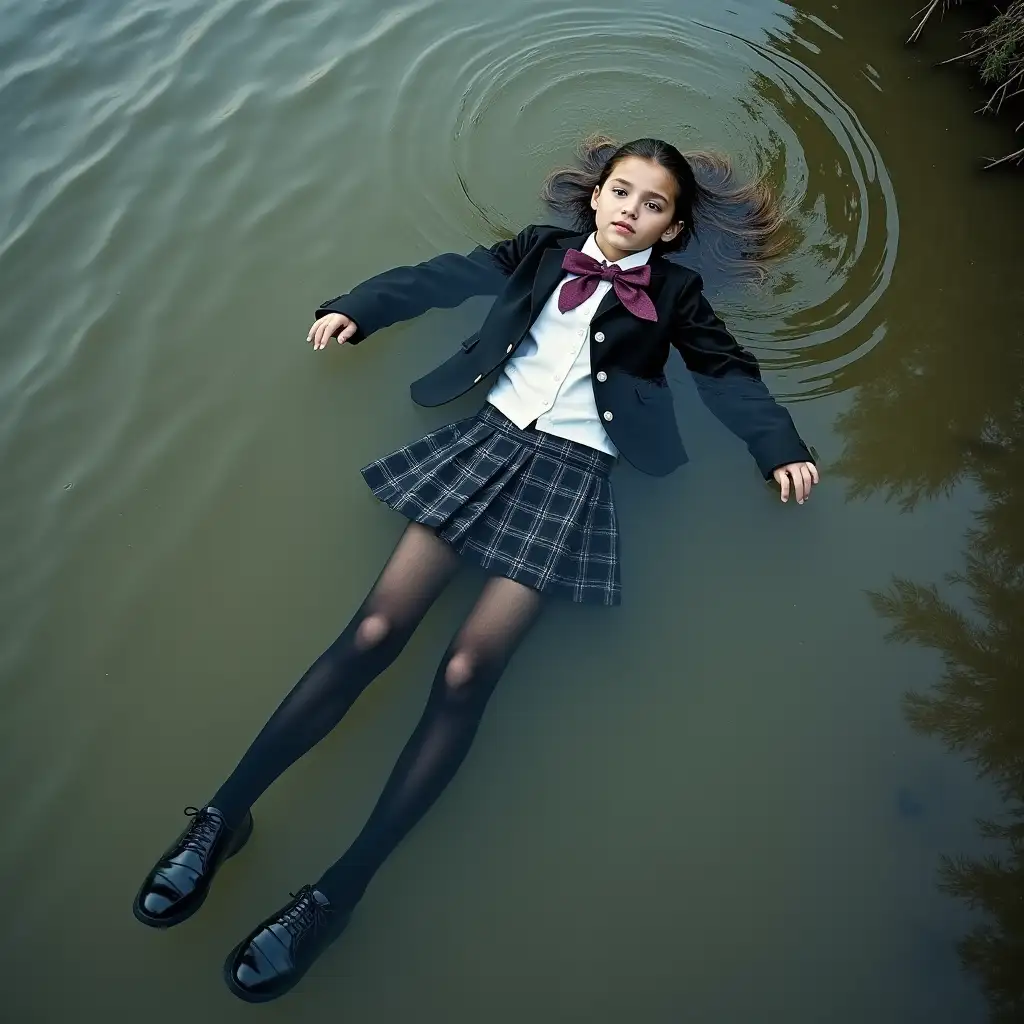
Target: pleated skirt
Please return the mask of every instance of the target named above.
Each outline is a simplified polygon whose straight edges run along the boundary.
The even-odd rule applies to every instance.
[[[611,605],[620,604],[619,533],[612,491],[608,476],[617,458],[585,445],[531,428],[521,429],[494,407],[487,403],[478,414],[437,429],[362,468],[362,475],[377,498],[407,518],[430,527],[462,556],[491,573],[510,578],[539,591],[579,603]]]

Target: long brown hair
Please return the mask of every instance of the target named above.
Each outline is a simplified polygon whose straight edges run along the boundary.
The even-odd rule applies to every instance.
[[[744,183],[736,180],[730,158],[710,151],[682,152],[667,142],[646,137],[620,146],[608,137],[597,135],[585,139],[578,148],[579,167],[557,169],[546,178],[541,198],[553,211],[569,218],[580,231],[595,230],[595,215],[590,203],[594,188],[605,184],[617,162],[631,156],[649,160],[667,169],[677,184],[674,219],[683,222],[683,230],[670,242],[656,244],[657,252],[681,250],[707,229],[717,236],[715,247],[724,260],[759,277],[764,277],[764,262],[779,254],[786,246],[785,219],[773,190],[763,177]]]

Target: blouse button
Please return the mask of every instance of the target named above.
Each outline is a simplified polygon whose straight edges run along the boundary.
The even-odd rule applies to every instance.
[[[613,413],[609,410],[603,413],[603,419],[608,422],[612,421],[613,417]]]
[[[595,333],[594,338],[596,342],[600,343],[604,342],[605,338],[605,334],[599,331]]]
[[[596,379],[600,382],[605,382],[607,379],[607,373],[604,371],[599,371],[596,375]]]

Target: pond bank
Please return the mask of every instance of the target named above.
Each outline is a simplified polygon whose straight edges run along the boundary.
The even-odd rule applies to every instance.
[[[1015,0],[1003,10],[990,3],[971,4],[979,18],[985,15],[989,20],[962,33],[968,48],[963,53],[953,56],[949,62],[960,60],[969,62],[977,68],[982,82],[994,89],[982,109],[983,113],[1000,113],[1009,108],[1005,106],[1024,94],[1024,0]],[[944,13],[952,6],[962,6],[962,0],[931,0],[919,13],[920,17],[907,42],[914,43],[919,39],[926,26],[936,13]],[[988,168],[1024,163],[1024,144],[1013,151],[986,164]]]

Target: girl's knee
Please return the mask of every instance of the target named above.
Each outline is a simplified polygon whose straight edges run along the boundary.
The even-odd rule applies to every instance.
[[[356,632],[356,647],[360,650],[366,650],[380,644],[386,637],[390,631],[390,624],[383,614],[371,614],[361,621]]]
[[[445,682],[449,691],[459,691],[472,680],[474,668],[474,660],[468,652],[460,651],[454,654],[448,662],[444,674]]]

